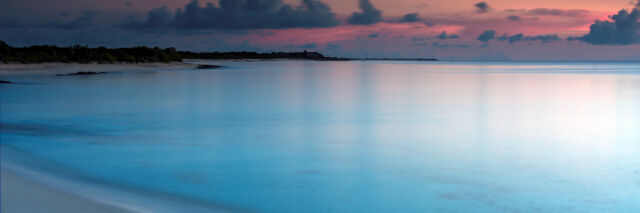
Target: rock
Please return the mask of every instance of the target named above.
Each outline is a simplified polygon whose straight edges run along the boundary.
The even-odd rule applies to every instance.
[[[10,81],[0,80],[0,84],[11,84],[14,83]]]
[[[200,69],[213,69],[222,67],[223,66],[217,65],[210,65],[204,64],[200,64],[195,68]]]
[[[80,72],[65,74],[57,74],[57,76],[67,76],[84,75],[90,75],[103,74],[107,74],[107,72],[100,72],[84,71],[78,71]]]

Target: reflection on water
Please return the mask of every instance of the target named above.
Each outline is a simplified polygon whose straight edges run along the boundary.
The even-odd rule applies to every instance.
[[[1,85],[2,144],[22,150],[72,169],[76,173],[116,184],[169,193],[261,212],[366,212],[482,211],[492,212],[631,212],[640,208],[640,131],[640,63],[521,63],[291,62],[226,62],[226,69],[147,72],[65,77],[45,76],[14,77],[9,80],[38,83],[26,85]]]

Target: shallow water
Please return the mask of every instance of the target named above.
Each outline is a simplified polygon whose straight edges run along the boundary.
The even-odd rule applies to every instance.
[[[0,85],[1,145],[38,157],[59,166],[59,171],[134,189],[164,193],[256,212],[637,212],[640,207],[640,63],[604,63],[526,62],[498,63],[424,62],[314,62],[283,61],[279,62],[224,62],[224,69],[115,73],[87,76],[14,76],[6,79],[20,84]]]

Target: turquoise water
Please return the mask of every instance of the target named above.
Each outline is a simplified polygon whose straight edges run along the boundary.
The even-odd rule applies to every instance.
[[[4,77],[20,84],[0,85],[1,139],[3,149],[17,150],[59,166],[56,172],[69,173],[110,184],[145,191],[164,193],[245,211],[262,212],[640,212],[640,63],[563,63],[522,62],[504,63],[419,62],[315,62],[281,61],[277,62],[221,62],[226,68],[214,70],[149,71],[114,73],[90,76],[64,76],[44,75]]]

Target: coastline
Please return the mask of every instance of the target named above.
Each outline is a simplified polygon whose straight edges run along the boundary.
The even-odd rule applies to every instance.
[[[59,169],[45,160],[19,151],[1,144],[0,164],[1,212],[101,212],[243,212],[230,207],[204,202],[170,194],[141,190],[85,178],[74,174],[60,173]],[[68,74],[78,72],[119,72],[183,70],[197,69],[198,64],[185,62],[157,63],[126,63],[104,64],[58,63],[20,64],[0,64],[0,77],[15,77],[35,75],[53,75]],[[16,82],[6,81],[11,84]]]
[[[152,63],[123,63],[103,64],[89,63],[91,64],[71,63],[46,63],[26,64],[14,63],[4,64],[0,63],[0,77],[24,75],[45,74],[64,74],[72,72],[110,72],[130,71],[153,70],[165,70],[188,69],[195,69],[197,65],[192,63],[180,62],[174,62],[166,63],[154,62]]]
[[[22,176],[11,170],[3,166],[0,173],[1,187],[1,207],[0,211],[5,212],[91,212],[100,213],[133,212],[124,209],[96,202],[68,193],[57,190],[32,180],[27,177]]]
[[[0,212],[62,212],[75,213],[94,212],[101,213],[105,212],[114,213],[148,212],[159,213],[188,212],[246,212],[248,211],[226,206],[204,202],[170,194],[142,190],[104,182],[69,173],[63,172],[66,168],[57,166],[37,157],[24,153],[9,146],[1,145],[0,176],[1,183]]]

